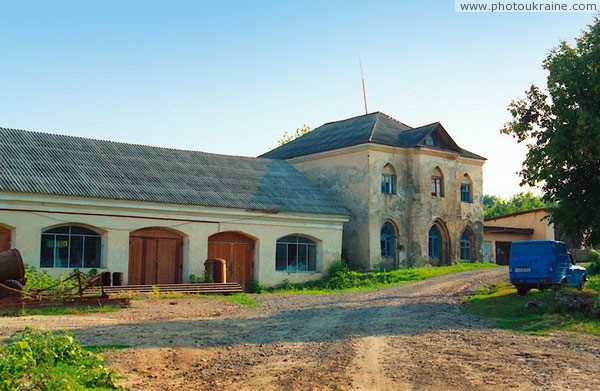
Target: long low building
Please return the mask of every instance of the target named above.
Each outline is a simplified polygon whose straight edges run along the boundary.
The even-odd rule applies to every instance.
[[[126,284],[176,283],[189,281],[190,275],[203,275],[205,260],[212,258],[227,259],[228,280],[239,282],[246,288],[253,279],[269,287],[285,281],[297,282],[320,278],[333,261],[340,259],[343,224],[349,220],[349,212],[284,160],[230,156],[122,143],[11,129],[0,128],[0,252],[9,248],[19,248],[25,262],[56,276],[74,269],[123,272]]]

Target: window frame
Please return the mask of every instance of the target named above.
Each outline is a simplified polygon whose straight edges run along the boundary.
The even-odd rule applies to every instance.
[[[432,175],[431,178],[431,195],[437,197],[444,197],[444,188],[443,177],[438,175]]]
[[[461,202],[469,203],[473,203],[472,190],[472,183],[469,179],[467,175],[465,175],[461,181],[460,188],[460,196]]]
[[[85,269],[98,268],[102,268],[102,235],[90,228],[81,225],[71,224],[52,228],[44,230],[41,234],[40,249],[40,268],[80,268]],[[44,250],[50,247],[48,243],[52,243],[51,256],[51,265],[46,263],[46,259],[48,255]],[[86,246],[91,246],[93,253],[86,252]],[[71,259],[75,255],[79,255],[79,261]]]
[[[460,261],[473,261],[472,250],[472,236],[466,228],[461,235],[460,240]],[[465,253],[468,256],[464,257]]]
[[[393,225],[389,222],[385,222],[382,226],[380,230],[380,238],[381,258],[395,258],[395,253],[396,231]],[[386,232],[383,231],[387,228]]]
[[[392,195],[396,193],[396,175],[392,174],[382,174],[381,187],[381,193],[384,194],[388,194]]]
[[[442,241],[440,229],[437,225],[433,225],[428,232],[428,257],[431,259],[441,260],[441,247]],[[436,233],[435,235],[432,235],[432,231]]]
[[[275,262],[275,272],[300,273],[313,273],[318,272],[318,246],[315,240],[299,235],[290,235],[280,238],[276,241]],[[304,254],[305,266],[302,270],[299,266],[300,254]],[[290,263],[290,255],[295,259],[295,265]],[[285,268],[279,267],[285,263]],[[285,251],[285,255],[282,255],[282,251]],[[278,258],[281,256],[285,257],[282,259]]]

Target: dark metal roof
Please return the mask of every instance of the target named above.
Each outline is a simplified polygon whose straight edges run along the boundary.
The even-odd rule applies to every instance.
[[[423,147],[424,138],[435,131],[445,142],[441,145],[441,149],[450,150],[466,157],[485,160],[485,158],[458,147],[439,122],[416,128],[411,127],[381,112],[376,112],[344,120],[324,124],[299,138],[263,154],[261,157],[276,159],[286,159],[345,148],[356,145],[368,143],[402,147]]]
[[[0,128],[0,191],[87,197],[124,200],[256,210],[348,215],[347,211],[323,191],[285,161],[259,158],[231,156],[122,143],[19,130]]]

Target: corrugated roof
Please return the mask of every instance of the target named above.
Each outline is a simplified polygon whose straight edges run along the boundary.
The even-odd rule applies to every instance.
[[[458,147],[439,122],[416,128],[411,127],[381,112],[376,112],[344,120],[324,124],[301,137],[261,155],[261,157],[276,159],[286,159],[345,148],[351,146],[369,143],[401,147],[415,147],[422,146],[423,139],[429,134],[435,132],[439,133],[445,140],[441,148],[453,151],[462,156],[485,160],[485,158]]]
[[[257,158],[232,156],[131,144],[20,130],[0,128],[0,191],[87,197],[176,204],[273,211],[348,215],[347,211],[323,191],[285,161]]]

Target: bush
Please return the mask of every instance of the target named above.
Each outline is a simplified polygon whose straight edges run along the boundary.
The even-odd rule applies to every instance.
[[[587,258],[586,257],[586,262],[590,262],[587,268],[588,275],[595,275],[600,274],[600,252],[599,252],[595,250],[591,250],[591,251]]]
[[[13,335],[5,346],[0,347],[0,390],[10,390],[33,389],[37,390],[74,389],[101,387],[116,389],[117,372],[106,368],[103,364],[104,359],[81,348],[80,344],[75,341],[70,333],[64,331],[54,335],[50,332],[41,332],[27,327],[23,332]]]
[[[265,288],[264,287],[261,283],[254,279],[250,281],[249,291],[252,293],[256,293],[259,294],[263,292]]]

